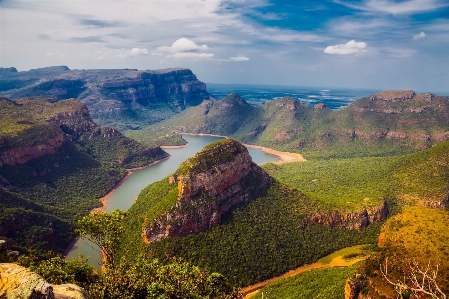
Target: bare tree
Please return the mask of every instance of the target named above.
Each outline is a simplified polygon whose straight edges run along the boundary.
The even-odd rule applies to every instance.
[[[399,281],[395,282],[388,278],[388,257],[385,261],[385,267],[380,266],[381,273],[388,283],[394,286],[399,298],[403,298],[404,293],[414,294],[414,298],[421,298],[444,299],[448,298],[438,285],[437,280],[439,266],[437,264],[436,269],[431,269],[430,260],[425,268],[421,267],[416,261],[408,262],[410,273],[404,276],[403,282]]]

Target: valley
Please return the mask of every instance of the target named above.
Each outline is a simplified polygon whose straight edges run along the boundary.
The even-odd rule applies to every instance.
[[[153,292],[147,285],[169,292],[172,286],[161,271],[192,271],[192,276],[181,281],[195,286],[187,289],[209,294],[220,292],[210,298],[237,298],[239,289],[265,281],[296,269],[322,268],[321,258],[347,247],[369,244],[370,250],[362,258],[355,252],[351,263],[336,263],[350,267],[309,271],[259,287],[261,293],[280,298],[292,293],[298,298],[321,295],[331,298],[395,298],[395,290],[377,269],[390,258],[394,270],[389,273],[393,279],[409,274],[406,260],[412,259],[421,265],[429,259],[445,273],[447,249],[444,228],[447,223],[449,168],[449,97],[406,90],[380,92],[366,96],[339,110],[331,110],[324,104],[310,105],[298,99],[286,96],[254,106],[233,92],[221,100],[211,97],[203,83],[187,68],[151,71],[123,70],[70,70],[65,67],[54,67],[25,72],[1,71],[1,93],[11,98],[0,98],[0,235],[21,255],[36,260],[24,264],[51,278],[40,266],[52,261],[47,252],[63,253],[84,222],[89,230],[103,223],[94,222],[111,217],[109,226],[85,234],[100,237],[100,241],[114,256],[114,262],[103,254],[103,270],[88,270],[101,278],[78,281],[97,299],[99,290],[113,289],[130,297]],[[102,262],[99,252],[88,253],[79,240],[62,265],[71,264],[80,252],[95,266]],[[444,273],[437,280],[444,292],[449,291]],[[147,269],[155,275],[150,277],[136,269]],[[86,261],[78,261],[80,267],[90,267]],[[157,287],[151,279],[161,277]],[[212,282],[214,287],[200,287]]]

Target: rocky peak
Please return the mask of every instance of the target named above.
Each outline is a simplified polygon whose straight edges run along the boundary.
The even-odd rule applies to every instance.
[[[321,110],[329,108],[323,103],[317,103],[319,104],[314,105],[313,109],[316,110]]]
[[[210,144],[192,158],[185,161],[169,179],[170,184],[177,184],[178,198],[175,204],[165,213],[157,219],[147,219],[143,226],[143,233],[144,241],[148,243],[158,241],[164,238],[174,236],[182,236],[203,231],[219,225],[223,215],[228,211],[237,206],[248,202],[253,199],[262,195],[273,182],[272,178],[253,162],[246,148],[236,140],[226,139]]]
[[[221,102],[221,106],[225,107],[240,106],[245,107],[251,105],[247,103],[247,102],[236,93],[231,93],[220,101]]]
[[[395,102],[407,100],[411,99],[415,96],[415,92],[412,90],[389,90],[385,91],[379,92],[372,96],[372,100],[382,100]]]

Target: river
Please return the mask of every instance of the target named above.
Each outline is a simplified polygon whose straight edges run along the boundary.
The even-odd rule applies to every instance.
[[[113,211],[117,209],[128,210],[134,202],[141,190],[150,184],[166,177],[174,172],[182,162],[191,157],[205,146],[213,142],[224,138],[209,136],[201,136],[183,135],[183,138],[188,142],[188,146],[180,148],[163,149],[171,155],[170,159],[165,160],[146,168],[134,171],[116,190],[109,199],[105,212]],[[66,259],[77,258],[80,253],[89,258],[89,264],[99,267],[101,260],[101,256],[99,252],[99,248],[95,245],[83,239],[79,239],[73,246],[66,257]],[[260,164],[277,161],[279,157],[265,152],[258,148],[248,148],[249,153],[256,164]]]

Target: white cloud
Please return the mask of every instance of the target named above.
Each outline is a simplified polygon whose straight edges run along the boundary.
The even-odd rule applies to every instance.
[[[230,60],[233,61],[241,62],[242,61],[248,61],[249,59],[248,57],[240,56],[236,56],[234,57],[230,57]]]
[[[420,32],[419,34],[413,36],[413,40],[415,40],[422,39],[426,37],[426,34],[424,32]]]
[[[149,54],[149,52],[147,49],[143,48],[133,48],[130,50],[125,50],[118,54],[117,57],[122,58],[133,58],[137,56],[145,56]]]
[[[179,52],[181,53],[177,53],[170,55],[166,56],[169,58],[208,58],[213,57],[214,54],[210,53],[202,53],[184,52]]]
[[[355,40],[351,40],[345,44],[340,44],[332,46],[329,46],[325,48],[324,53],[331,54],[343,55],[354,54],[368,51],[366,50],[367,44],[364,42],[356,42]]]
[[[430,11],[449,6],[447,2],[443,0],[409,0],[398,2],[387,0],[367,0],[364,4],[360,5],[347,4],[342,1],[338,1],[338,3],[357,9],[366,11],[377,12],[382,12],[391,14],[395,15],[402,14],[412,14]]]
[[[152,54],[155,55],[167,54],[167,57],[178,58],[209,58],[214,55],[211,53],[204,53],[203,51],[209,50],[209,48],[206,44],[198,45],[193,41],[186,38],[180,38],[174,42],[171,46],[162,46],[157,48]]]
[[[130,55],[134,56],[141,55],[148,55],[149,53],[147,49],[143,48],[132,48],[131,52],[130,50]]]

